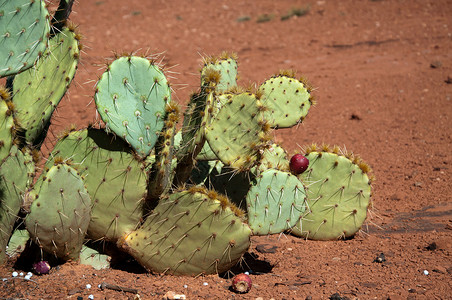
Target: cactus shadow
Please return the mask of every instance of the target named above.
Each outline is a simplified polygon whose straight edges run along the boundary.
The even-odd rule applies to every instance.
[[[253,275],[261,275],[271,273],[275,265],[272,264],[266,260],[259,259],[258,255],[254,253],[248,253],[247,251],[244,255],[242,260],[229,270],[223,273],[220,273],[219,276],[224,279],[229,279],[239,273],[248,272]]]

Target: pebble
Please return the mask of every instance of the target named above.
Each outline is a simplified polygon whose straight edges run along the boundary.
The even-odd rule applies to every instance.
[[[208,283],[206,282],[203,283],[204,286],[208,286]]]
[[[439,273],[445,274],[447,273],[447,269],[441,266],[436,266],[432,271]]]
[[[89,299],[93,300],[94,298],[94,296],[92,294],[88,296],[88,300]]]
[[[181,300],[186,299],[186,296],[183,294],[176,294],[176,293],[172,291],[168,291],[164,296],[163,299],[177,299]]]
[[[182,286],[185,288],[188,288],[188,286],[186,285]]]
[[[92,287],[91,284],[87,284],[86,287],[88,289],[90,289]]]
[[[424,270],[423,273],[425,275],[429,275],[429,272],[426,270]]]
[[[13,273],[12,271],[12,277],[17,277],[18,275],[18,273],[14,271]]]

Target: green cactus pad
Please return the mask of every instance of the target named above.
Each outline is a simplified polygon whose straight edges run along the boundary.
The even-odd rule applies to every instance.
[[[106,269],[110,268],[110,265],[111,257],[105,254],[101,254],[96,250],[92,248],[88,247],[84,245],[81,250],[80,255],[80,264],[92,266],[95,270],[99,270]]]
[[[71,29],[65,28],[64,30],[49,41],[49,47],[38,62],[35,67],[15,76],[13,84],[14,94],[13,101],[16,107],[17,112],[16,116],[21,127],[25,132],[25,138],[27,143],[32,144],[40,143],[45,135],[45,131],[49,124],[52,115],[57,106],[66,92],[76,72],[79,56],[79,36]]]
[[[175,150],[175,141],[176,127],[179,116],[178,117],[179,107],[174,103],[167,106],[167,113],[165,121],[165,127],[162,134],[159,138],[155,148],[155,161],[149,174],[148,191],[148,198],[157,200],[163,194],[167,193],[171,187],[174,174],[175,163],[173,163],[173,159]]]
[[[121,137],[133,147],[140,157],[144,158],[151,152],[164,125],[165,106],[170,100],[171,96],[169,84],[163,72],[154,64],[145,58],[130,56],[116,59],[98,81],[95,96],[95,102],[99,113],[108,128]]]
[[[29,196],[33,201],[30,208],[30,212],[25,219],[25,224],[33,241],[41,247],[47,252],[56,256],[62,259],[77,259],[83,244],[91,215],[91,200],[85,187],[81,176],[71,167],[65,164],[56,164],[39,178],[33,190],[29,191]]]
[[[88,237],[93,240],[104,239],[114,241],[126,234],[136,229],[143,216],[143,205],[146,192],[146,175],[143,164],[134,157],[132,149],[123,141],[117,137],[102,130],[90,128],[84,130],[71,132],[56,144],[46,165],[51,166],[55,157],[61,157],[72,161],[77,167],[85,179],[85,184],[93,202],[91,223],[88,229]]]
[[[181,275],[192,275],[220,273],[229,269],[237,263],[250,246],[250,239],[251,231],[247,224],[243,222],[242,212],[233,205],[224,197],[213,191],[208,191],[202,188],[193,188],[189,190],[172,194],[166,200],[161,202],[138,230],[128,235],[122,245],[132,256],[146,268],[154,272]]]
[[[311,96],[305,84],[299,80],[289,75],[277,75],[264,82],[259,88],[259,90],[262,94],[262,102],[268,109],[264,114],[265,119],[268,120],[272,127],[283,128],[291,127],[301,122],[306,116],[311,105]]]
[[[22,152],[15,146],[13,146],[9,155],[0,164],[0,265],[5,260],[5,249],[13,229],[14,224],[18,216],[27,188],[31,183],[34,172],[34,165],[29,155]]]
[[[24,251],[28,241],[29,241],[30,237],[28,230],[24,229],[18,230],[20,229],[15,229],[10,238],[6,252],[9,257],[13,257],[17,256]]]
[[[232,88],[237,86],[237,59],[235,54],[230,54],[224,53],[218,58],[212,58],[206,59],[205,63],[201,71],[201,84],[202,86],[206,84],[206,80],[210,82],[211,80],[210,76],[218,76],[211,73],[213,72],[218,72],[219,79],[214,88],[216,92],[221,93],[226,91]]]
[[[7,157],[9,153],[12,146],[14,136],[13,135],[13,131],[15,128],[15,124],[12,110],[10,106],[9,93],[5,89],[0,86],[0,161]]]
[[[38,58],[43,53],[47,46],[47,42],[50,32],[49,15],[44,1],[26,0],[0,0],[0,44],[2,49],[0,52],[0,77],[13,75],[23,71],[33,66]]]
[[[297,226],[293,228],[293,233],[298,236],[318,240],[332,240],[343,238],[351,237],[358,231],[365,220],[370,202],[371,187],[366,165],[338,154],[326,152],[319,152],[313,151],[306,156],[310,162],[308,169],[303,173],[299,175],[300,179],[304,182],[307,188],[308,202],[308,208]]]
[[[261,173],[256,179],[256,183],[251,187],[246,197],[248,212],[248,221],[251,229],[254,235],[264,235],[280,233],[291,228],[298,222],[306,208],[306,195],[304,186],[297,177],[289,173],[271,169]]]
[[[277,144],[272,144],[269,148],[264,151],[259,169],[262,172],[268,169],[276,169],[282,171],[289,171],[289,161],[287,158],[287,152],[282,147]]]
[[[224,164],[237,169],[247,170],[260,161],[260,153],[265,149],[270,138],[268,134],[268,129],[261,113],[262,109],[262,105],[255,95],[248,93],[242,93],[240,94],[226,94],[221,96],[227,99],[218,113],[206,128],[206,137],[210,147],[215,154]]]

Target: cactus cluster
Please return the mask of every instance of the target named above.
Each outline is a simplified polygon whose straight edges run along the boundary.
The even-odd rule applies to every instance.
[[[311,163],[303,174],[291,174],[287,152],[272,139],[272,131],[295,126],[304,120],[314,102],[310,85],[293,71],[281,71],[253,90],[243,89],[237,85],[237,55],[228,53],[205,59],[200,72],[200,87],[191,96],[180,123],[180,106],[171,99],[171,88],[162,68],[151,58],[132,55],[117,56],[97,82],[94,97],[97,110],[103,123],[78,130],[73,128],[61,133],[43,168],[37,160],[53,114],[75,74],[81,50],[80,36],[66,20],[72,6],[72,1],[61,0],[59,9],[51,19],[43,1],[30,0],[16,1],[0,1],[0,32],[9,32],[24,25],[17,22],[29,22],[26,28],[34,31],[25,37],[14,33],[15,42],[7,41],[16,48],[34,45],[28,49],[11,48],[9,55],[2,50],[0,76],[7,76],[7,86],[0,89],[0,264],[6,260],[6,248],[14,231],[28,230],[29,242],[40,247],[42,256],[51,255],[63,260],[78,260],[86,241],[104,241],[114,244],[152,272],[191,275],[225,272],[239,261],[250,246],[251,236],[288,232],[311,239],[330,240],[353,236],[365,221],[370,202],[371,183],[370,168],[358,157],[341,151],[338,147],[305,147],[305,154]],[[13,38],[4,34],[2,39]]]

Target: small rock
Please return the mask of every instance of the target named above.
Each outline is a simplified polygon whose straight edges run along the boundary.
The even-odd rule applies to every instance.
[[[413,185],[416,187],[422,187],[423,186],[422,182],[415,182]]]
[[[433,251],[437,249],[438,248],[436,243],[434,242],[430,243],[426,248],[426,250]]]
[[[257,297],[257,298],[254,299],[256,300],[265,300],[261,297]]]
[[[429,275],[429,272],[426,270],[424,270],[423,273],[425,275]]]
[[[186,299],[186,296],[183,294],[176,294],[176,293],[172,291],[168,291],[163,297],[163,299],[169,299],[167,300],[174,299]]]
[[[442,66],[442,62],[440,61],[433,61],[432,63],[431,61],[430,67],[434,69],[439,68]]]
[[[277,248],[278,247],[273,245],[267,244],[259,244],[256,246],[256,250],[261,253],[276,253]]]
[[[385,262],[386,260],[384,253],[380,253],[374,260],[374,262],[381,263]]]
[[[446,80],[445,81],[446,84],[452,84],[452,76],[448,76]]]
[[[435,272],[443,274],[446,274],[447,273],[447,269],[441,266],[437,266],[433,268],[432,271]]]

